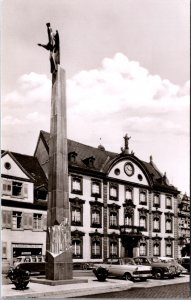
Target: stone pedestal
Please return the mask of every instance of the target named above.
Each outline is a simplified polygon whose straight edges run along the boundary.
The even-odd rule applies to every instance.
[[[65,280],[72,279],[73,277],[73,273],[72,254],[70,251],[64,252],[56,256],[53,256],[48,250],[46,256],[47,260],[46,267],[46,274],[48,274],[48,279],[51,280]]]

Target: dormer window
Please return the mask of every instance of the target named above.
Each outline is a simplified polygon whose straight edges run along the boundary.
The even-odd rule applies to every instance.
[[[93,156],[89,157],[83,160],[83,161],[86,166],[91,168],[95,166],[94,165],[95,158],[96,157]]]
[[[77,154],[74,150],[74,152],[70,152],[68,155],[69,161],[71,163],[75,163],[76,162],[76,158]]]

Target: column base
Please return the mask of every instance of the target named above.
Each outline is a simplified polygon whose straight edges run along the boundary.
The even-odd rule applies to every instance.
[[[47,251],[46,254],[47,261],[45,265],[45,269],[46,279],[49,280],[57,281],[60,280],[69,280],[73,278],[73,271],[72,254],[70,251],[66,251],[56,256],[54,256],[50,253],[52,252]]]

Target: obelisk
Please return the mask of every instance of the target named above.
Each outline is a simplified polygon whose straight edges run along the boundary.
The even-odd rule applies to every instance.
[[[65,79],[65,71],[60,66],[60,61],[59,36],[58,31],[54,34],[50,25],[50,23],[46,23],[47,27],[49,41],[47,45],[37,44],[50,51],[50,64],[52,76],[51,112],[50,130],[49,153],[48,198],[47,223],[46,257],[46,279],[51,280],[60,280],[73,279],[72,268],[71,231],[70,232],[69,211],[68,175],[67,133],[66,110]]]

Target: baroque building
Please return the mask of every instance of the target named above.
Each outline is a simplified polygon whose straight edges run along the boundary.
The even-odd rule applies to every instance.
[[[190,256],[190,197],[187,196],[185,192],[184,196],[183,194],[179,194],[178,197],[178,239],[179,243],[178,252],[179,256]]]
[[[128,138],[127,134],[124,138],[124,148],[121,149],[121,154],[108,151],[101,145],[96,148],[77,142],[68,139],[68,176],[72,249],[73,253],[73,263],[82,264],[101,261],[109,257],[127,256],[132,257],[138,255],[181,257],[182,253],[180,222],[183,212],[184,218],[188,223],[188,213],[186,219],[181,206],[185,201],[185,197],[181,198],[180,193],[157,168],[151,157],[149,162],[141,161],[133,152],[129,152]],[[49,133],[41,131],[38,139],[34,156],[30,156],[6,151],[2,151],[2,255],[3,261],[12,264],[15,256],[45,254],[46,246],[46,223],[49,152]]]

